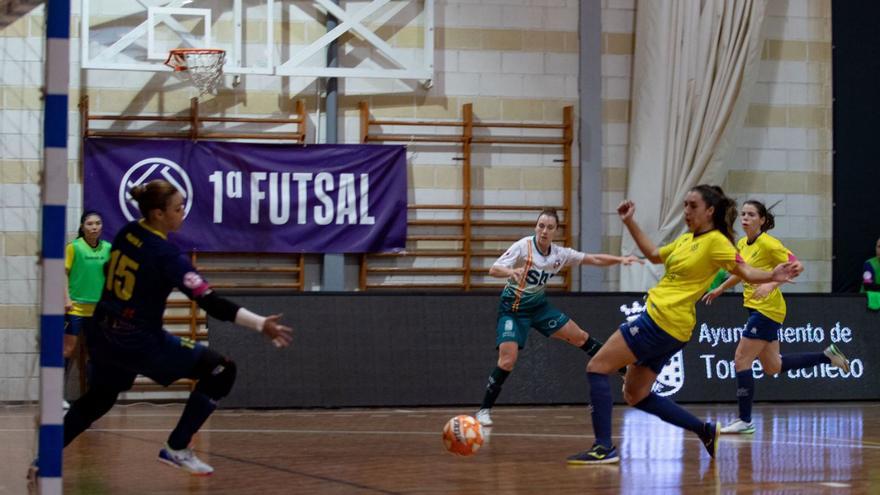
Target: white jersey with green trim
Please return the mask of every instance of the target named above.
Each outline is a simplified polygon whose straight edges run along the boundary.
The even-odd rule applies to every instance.
[[[530,308],[542,303],[545,297],[545,288],[547,281],[566,266],[580,264],[583,260],[585,254],[570,248],[556,245],[551,243],[549,253],[542,253],[538,247],[534,235],[523,238],[516,242],[500,257],[495,261],[494,265],[510,268],[525,267],[525,275],[521,283],[509,278],[501,296],[503,300],[509,300],[514,311]]]

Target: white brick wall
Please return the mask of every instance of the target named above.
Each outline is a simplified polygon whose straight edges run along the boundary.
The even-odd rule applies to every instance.
[[[508,5],[502,6],[501,25],[510,28],[523,28],[540,30],[544,28],[543,16],[544,10],[539,7],[531,7]]]
[[[830,174],[832,165],[830,150],[830,129],[802,127],[746,127],[739,138],[740,152],[747,151],[730,168],[734,170],[761,171],[786,171],[792,173]],[[816,106],[831,108],[831,102],[823,100],[830,92],[830,62],[809,60],[776,60],[764,59],[761,63],[757,90],[752,102],[777,107]],[[772,234],[784,239],[813,240],[831,240],[831,208],[829,195],[821,194],[753,194],[769,203],[782,201],[775,209],[778,225]],[[767,19],[764,26],[767,38],[776,42],[821,42],[830,40],[830,12],[823,12],[818,7],[822,3],[809,0],[792,0],[787,2],[768,2]],[[804,283],[795,284],[787,289],[792,292],[830,290],[830,252],[827,260],[811,260],[805,264]],[[809,17],[816,15],[827,16],[823,18]]]
[[[831,174],[831,130],[826,128],[802,127],[761,127],[747,126],[739,133],[737,150],[730,165],[730,171]],[[823,100],[830,95],[830,62],[810,59],[798,60],[775,60],[767,58],[760,62],[758,82],[750,103],[773,107],[803,106],[830,107],[830,101]],[[781,238],[822,241],[831,237],[830,200],[821,194],[779,194],[747,192],[737,195],[737,200],[755,196],[769,204],[783,200],[774,210],[777,215],[777,227],[772,233]],[[830,11],[822,11],[829,4],[813,0],[767,1],[766,37],[772,41],[830,42]],[[603,100],[630,100],[632,56],[624,54],[602,54]],[[628,163],[628,124],[606,122],[603,126],[603,166],[607,168],[625,167]],[[602,33],[633,33],[635,28],[635,2],[628,0],[605,0],[602,6]],[[806,281],[789,287],[789,291],[814,291],[830,289],[830,252],[827,260],[811,260],[806,267],[810,274]],[[612,208],[621,194],[606,192],[603,196],[603,227],[605,236],[614,237],[621,235],[620,223]],[[608,271],[605,281],[609,289],[617,289],[616,271]]]

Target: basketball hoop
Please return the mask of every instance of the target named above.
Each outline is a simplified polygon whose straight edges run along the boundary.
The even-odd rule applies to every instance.
[[[225,50],[219,49],[201,49],[180,48],[170,50],[168,57],[164,63],[176,72],[185,72],[193,85],[200,90],[199,96],[209,93],[216,94],[221,80],[223,66],[225,62]]]

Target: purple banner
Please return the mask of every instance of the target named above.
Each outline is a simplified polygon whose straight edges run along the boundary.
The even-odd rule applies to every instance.
[[[289,145],[213,142],[86,139],[84,143],[85,170],[84,185],[84,208],[103,214],[105,237],[112,238],[119,227],[141,216],[129,193],[131,187],[156,179],[165,179],[176,185],[185,196],[186,220],[181,230],[169,237],[184,250],[215,252],[284,252],[339,253],[381,252],[405,248],[407,190],[405,148],[401,146],[375,145]]]

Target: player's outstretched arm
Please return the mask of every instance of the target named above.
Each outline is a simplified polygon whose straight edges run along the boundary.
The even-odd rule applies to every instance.
[[[657,246],[651,240],[640,228],[634,219],[635,205],[633,201],[629,200],[625,200],[618,206],[617,211],[622,221],[647,260],[655,264],[660,264],[662,263]]]
[[[620,256],[605,254],[598,254],[584,253],[584,257],[581,263],[582,265],[605,266],[610,266],[620,264],[627,266],[633,264],[633,263],[644,264],[643,260],[635,256],[630,255],[624,256]]]
[[[262,333],[271,340],[274,345],[279,348],[288,346],[292,340],[292,329],[279,323],[280,314],[267,316],[262,316],[252,312],[245,308],[239,306],[233,302],[216,294],[211,289],[194,299],[198,305],[213,317],[223,321],[233,321],[237,324]]]
[[[702,301],[706,304],[709,305],[718,297],[724,292],[728,289],[733,287],[742,281],[740,278],[734,275],[727,278],[720,286],[713,290],[708,292],[702,297]]]
[[[776,289],[787,281],[783,281],[774,279],[773,281],[764,283],[757,285],[750,298],[752,300],[760,300],[765,298]],[[803,271],[803,265],[794,254],[787,252],[787,258],[794,273],[799,274]]]
[[[235,322],[237,324],[260,332],[272,341],[273,345],[279,348],[286,347],[292,342],[292,329],[280,323],[281,314],[277,314],[264,317],[251,312],[245,308],[241,307],[236,313]]]
[[[216,294],[210,285],[185,258],[173,252],[173,256],[165,264],[168,278],[176,281],[177,287],[211,316],[222,321],[232,321],[239,325],[246,327],[261,333],[271,340],[276,347],[285,347],[289,345],[292,339],[292,329],[279,323],[280,315],[263,316],[252,312],[227,299]]]
[[[783,283],[792,281],[796,277],[803,271],[803,265],[798,261],[790,262],[778,264],[772,271],[766,271],[755,268],[745,263],[737,263],[732,273],[741,279],[753,284],[760,284],[770,282],[778,282]]]

